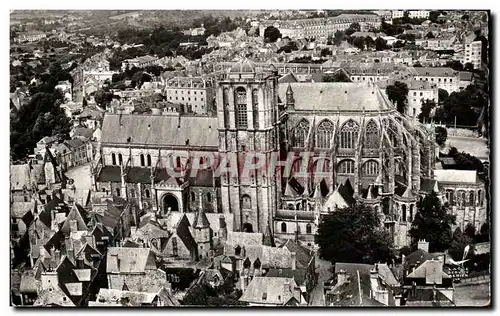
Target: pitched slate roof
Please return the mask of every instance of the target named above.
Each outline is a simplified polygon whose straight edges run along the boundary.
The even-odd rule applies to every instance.
[[[185,146],[188,139],[190,146],[218,147],[217,118],[208,117],[186,116],[177,117],[173,116],[137,115],[124,115],[106,114],[103,121],[101,144],[129,144],[128,139],[131,145],[140,145],[144,144],[164,147],[165,146]]]
[[[443,169],[439,170],[435,170],[434,173],[435,177],[438,182],[446,182],[467,183],[476,183],[477,179],[477,170],[465,170]]]
[[[23,218],[26,213],[27,213],[34,210],[35,208],[35,202],[13,202],[11,205],[10,210],[11,216],[15,218]]]
[[[305,285],[307,270],[302,268],[298,268],[294,270],[289,268],[281,269],[276,269],[272,268],[267,272],[266,277],[276,277],[293,278],[299,286],[301,285]]]
[[[309,250],[300,245],[296,242],[290,239],[280,246],[280,248],[286,248],[291,252],[295,252],[296,254],[297,267],[300,267],[307,268],[310,262],[313,257],[313,253]]]
[[[197,249],[197,245],[193,237],[190,232],[190,225],[188,219],[184,216],[178,223],[176,228],[176,232],[177,236],[181,239],[184,244],[190,251],[193,250]]]
[[[417,72],[418,76],[442,77],[454,77],[459,76],[459,72],[454,70],[450,68],[442,67],[416,67],[413,69]]]
[[[254,277],[239,300],[244,302],[255,303],[261,303],[283,305],[293,296],[293,291],[297,284],[292,278],[276,277]]]
[[[205,228],[210,227],[210,225],[207,217],[205,213],[202,209],[201,209],[196,212],[196,215],[192,225],[192,227],[197,228]]]
[[[377,86],[370,86],[365,83],[361,83],[319,82],[314,83],[289,83],[294,93],[295,105],[295,110],[326,110],[335,111],[339,110],[348,112],[355,111],[375,111],[392,109],[392,105],[384,99],[380,90]],[[287,85],[279,85],[279,95],[281,100],[285,100]]]
[[[115,247],[108,247],[106,273],[144,273],[148,269],[156,269],[155,259],[153,254],[149,248],[137,248]],[[118,266],[112,259],[113,256],[117,256],[119,262]]]
[[[437,260],[426,260],[426,261],[405,277],[410,279],[414,278],[421,279],[426,278],[426,284],[442,284],[442,280],[445,278],[447,279],[452,278],[444,272],[442,268],[443,267],[443,263]]]
[[[236,247],[238,245],[243,246],[262,245],[263,241],[263,234],[261,233],[256,233],[238,232],[228,231],[227,239],[226,244],[229,245]]]
[[[27,163],[22,165],[11,165],[10,168],[10,180],[11,190],[22,190],[24,186],[27,189],[31,189],[30,172],[30,167]]]
[[[449,306],[456,306],[453,302],[442,293],[438,290],[434,291],[433,289],[424,289],[418,288],[413,291],[410,290],[407,298],[405,306],[413,306],[417,307],[430,306],[434,307]]]

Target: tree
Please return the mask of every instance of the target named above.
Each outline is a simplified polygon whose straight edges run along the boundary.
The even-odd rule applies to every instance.
[[[429,244],[429,252],[442,252],[450,247],[452,238],[451,227],[456,223],[456,216],[449,213],[446,205],[442,205],[436,193],[433,192],[417,203],[417,207],[418,211],[412,223],[412,227],[409,232],[413,243],[416,244],[420,240],[425,239]]]
[[[336,31],[334,35],[332,44],[336,46],[339,46],[345,38],[346,34],[342,31]]]
[[[481,173],[484,171],[484,166],[480,160],[476,157],[464,152],[460,153],[458,151],[455,147],[451,147],[448,153],[448,156],[454,158],[456,164],[455,168],[459,170],[476,170]]]
[[[489,222],[487,221],[481,226],[479,236],[478,234],[477,241],[479,242],[483,242],[490,241],[490,233]]]
[[[374,47],[375,46],[375,42],[372,38],[371,36],[366,36],[365,39],[365,44],[367,49],[370,49]]]
[[[431,39],[435,38],[434,34],[430,31],[426,34],[426,36],[425,37],[429,39]]]
[[[447,90],[441,89],[439,87],[438,92],[438,99],[440,104],[443,104],[447,99],[449,96]]]
[[[392,102],[396,105],[398,110],[400,113],[404,113],[406,108],[407,98],[409,90],[407,84],[403,82],[396,81],[393,85],[390,85],[386,87],[386,92],[389,99]]]
[[[464,70],[467,71],[473,72],[474,71],[474,67],[472,63],[468,62],[464,65]]]
[[[469,223],[468,223],[465,228],[464,230],[464,234],[468,237],[473,241],[475,238],[476,234],[476,230],[473,224]]]
[[[436,141],[439,146],[444,146],[445,143],[447,139],[447,130],[445,127],[437,126],[435,129],[436,137]]]
[[[393,44],[393,48],[402,48],[406,45],[405,44],[403,41],[399,40],[398,40]]]
[[[345,32],[346,35],[349,36],[356,32],[359,32],[361,29],[360,24],[356,22],[353,22]]]
[[[323,77],[323,82],[351,82],[350,78],[343,72],[342,71],[338,71],[333,74],[325,74]]]
[[[105,108],[110,104],[113,98],[113,93],[108,91],[105,91],[101,89],[97,91],[96,91],[94,95],[94,99],[97,104]]]
[[[264,37],[267,42],[276,42],[277,39],[282,37],[282,35],[279,30],[275,27],[274,26],[270,26],[266,28],[264,32]]]
[[[422,100],[421,112],[420,113],[418,116],[420,122],[424,122],[430,118],[430,115],[432,111],[432,109],[436,107],[436,105],[435,101],[428,99],[424,100]]]
[[[332,51],[328,48],[323,48],[321,51],[321,57],[324,57],[332,55]]]
[[[459,61],[455,60],[455,61],[450,62],[446,65],[456,71],[462,71],[464,67],[462,63]]]
[[[363,37],[357,37],[352,41],[352,45],[361,50],[364,50],[365,46],[365,42]]]
[[[421,63],[418,61],[412,66],[414,67],[418,67],[416,68],[421,67],[422,67]]]
[[[355,206],[340,209],[333,213],[326,215],[320,223],[317,238],[317,242],[320,249],[320,255],[323,259],[335,262],[374,263],[378,261],[386,261],[394,256],[392,241],[389,234],[381,225],[381,220],[377,211],[368,206],[362,205],[353,205]]]
[[[473,240],[466,234],[461,232],[460,228],[456,228],[456,229],[453,234],[452,241],[449,248],[448,252],[451,257],[456,261],[464,260],[463,259],[464,251],[467,245],[471,245],[473,244]],[[471,252],[465,257],[467,258],[471,258],[472,252]]]
[[[375,41],[375,47],[377,51],[381,51],[386,49],[388,48],[387,43],[387,41],[380,37],[378,37]]]

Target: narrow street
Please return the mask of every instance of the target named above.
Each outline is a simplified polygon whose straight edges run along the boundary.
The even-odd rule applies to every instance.
[[[333,266],[330,262],[323,260],[316,256],[316,264],[318,276],[318,283],[313,291],[312,291],[309,306],[324,306],[325,302],[324,301],[324,284],[333,274],[328,270]]]

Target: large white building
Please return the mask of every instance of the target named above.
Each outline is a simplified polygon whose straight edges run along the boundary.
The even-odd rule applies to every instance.
[[[417,118],[421,111],[422,102],[426,100],[432,100],[438,104],[438,88],[436,84],[429,83],[428,81],[409,81],[408,84],[409,93],[407,98],[408,102],[407,115],[412,117]]]
[[[409,18],[428,19],[430,14],[430,11],[426,10],[408,10],[408,16]],[[403,18],[405,11],[406,10],[396,10],[392,11],[392,18],[394,19],[399,18]]]
[[[482,56],[482,42],[480,41],[474,41],[474,37],[469,37],[465,39],[464,50],[464,54],[462,62],[465,66],[466,63],[470,63],[473,65],[474,69],[478,69],[481,68]]]
[[[450,68],[442,67],[433,67],[431,68],[417,67],[413,69],[416,71],[415,80],[428,81],[431,85],[436,84],[439,89],[444,89],[449,93],[456,92],[460,91],[460,72],[454,70]]]

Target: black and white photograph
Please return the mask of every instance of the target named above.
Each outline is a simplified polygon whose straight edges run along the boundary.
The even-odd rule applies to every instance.
[[[252,9],[134,10],[114,9],[104,10],[11,10],[9,14],[9,76],[10,92],[9,133],[10,278],[9,298],[11,307],[141,307],[186,308],[316,307],[405,308],[491,307],[492,269],[491,261],[492,183],[490,172],[492,130],[490,74],[492,13],[488,10],[437,9]]]

